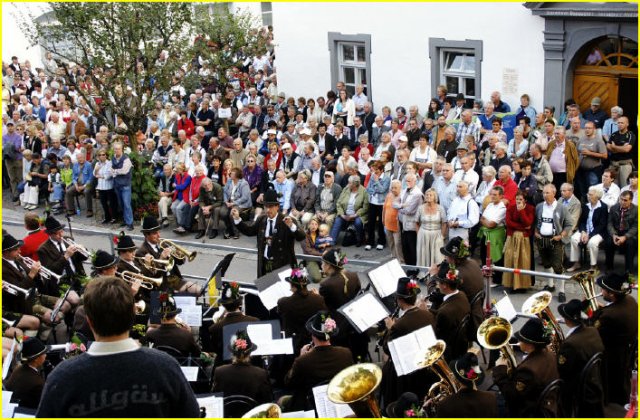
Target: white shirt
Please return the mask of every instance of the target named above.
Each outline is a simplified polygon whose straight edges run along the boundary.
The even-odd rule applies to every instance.
[[[61,249],[63,254],[66,252],[67,248],[64,243],[63,241],[59,242],[56,242],[51,239],[50,240],[57,249]],[[71,258],[69,258],[68,261],[70,265],[72,272],[74,273],[76,272],[76,268]]]
[[[456,171],[453,177],[453,183],[457,186],[458,182],[462,180],[469,184],[469,193],[474,197],[479,181],[479,176],[477,172],[472,168],[471,168],[465,172],[462,168]]]
[[[559,202],[555,201],[550,205],[543,201],[542,214],[542,222],[540,226],[540,235],[545,236],[553,236],[555,232],[553,221],[553,214],[558,203]]]
[[[490,221],[494,222],[498,225],[496,227],[500,226],[504,226],[505,219],[506,215],[506,207],[503,202],[499,202],[497,205],[492,202],[487,205],[487,206],[483,212],[483,216]]]
[[[454,199],[449,208],[447,214],[447,221],[457,221],[459,224],[458,228],[469,229],[478,223],[479,219],[479,209],[477,204],[468,193],[467,196],[462,198],[458,196]]]
[[[103,356],[134,351],[139,349],[140,347],[131,337],[126,339],[117,341],[110,342],[106,342],[94,341],[86,352],[92,356]]]
[[[447,300],[455,295],[459,293],[459,290],[456,290],[451,293],[444,296],[443,298],[443,302]]]
[[[598,184],[594,187],[603,191],[603,195],[601,199],[600,199],[603,203],[607,205],[609,210],[613,206],[618,203],[619,198],[621,191],[617,184],[612,182],[610,186],[606,188],[603,183]]]

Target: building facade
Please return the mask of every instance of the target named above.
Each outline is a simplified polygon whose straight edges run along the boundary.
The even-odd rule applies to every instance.
[[[337,81],[344,81],[350,91],[359,83],[364,85],[377,113],[382,106],[417,105],[424,111],[439,84],[447,85],[451,94],[462,92],[469,98],[487,100],[493,90],[501,91],[503,99],[515,110],[523,93],[530,94],[532,106],[541,111],[545,105],[553,105],[560,114],[565,99],[575,97],[583,110],[587,109],[592,97],[600,95],[606,110],[617,103],[627,108],[627,115],[637,114],[637,4],[625,3],[299,3],[272,3],[272,16],[276,39],[276,59],[279,87],[289,96],[319,96],[334,88]]]

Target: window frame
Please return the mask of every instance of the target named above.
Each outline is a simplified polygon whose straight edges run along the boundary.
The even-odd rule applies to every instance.
[[[354,86],[358,84],[360,80],[360,69],[364,69],[367,77],[366,90],[368,101],[372,101],[371,64],[371,34],[362,34],[348,35],[335,32],[328,32],[328,40],[330,56],[331,83],[332,89],[338,81],[346,81],[344,77],[344,67],[354,68],[354,80],[355,84],[349,83],[348,86]],[[343,45],[354,45],[354,60],[345,61],[343,58]],[[357,61],[357,50],[356,46],[364,46],[365,56],[365,63]]]
[[[431,97],[436,97],[437,86],[441,84],[446,84],[446,76],[470,79],[475,79],[475,94],[474,99],[478,99],[482,98],[481,82],[482,76],[481,70],[483,57],[483,40],[477,40],[451,41],[443,38],[429,38],[429,52],[431,75]],[[461,52],[475,57],[475,67],[474,71],[475,77],[468,77],[469,75],[462,72],[446,72],[444,69],[444,58],[446,52]],[[460,86],[460,79],[459,86],[463,88],[462,92],[466,94],[466,81],[464,86]],[[448,92],[449,96],[457,94],[459,92]]]

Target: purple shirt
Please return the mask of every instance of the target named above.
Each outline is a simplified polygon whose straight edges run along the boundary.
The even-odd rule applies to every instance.
[[[23,154],[18,151],[22,148],[22,136],[16,132],[12,133],[14,134],[5,134],[3,137],[3,147],[7,147],[7,145],[12,144],[15,146],[16,157],[22,159],[22,155]]]
[[[258,187],[260,186],[263,169],[258,165],[256,165],[253,171],[249,172],[248,166],[243,169],[243,177],[248,183],[251,189]]]

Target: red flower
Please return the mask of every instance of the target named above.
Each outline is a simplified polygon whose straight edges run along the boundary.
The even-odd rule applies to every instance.
[[[117,236],[113,236],[113,242],[116,246],[119,242],[119,237]]]

